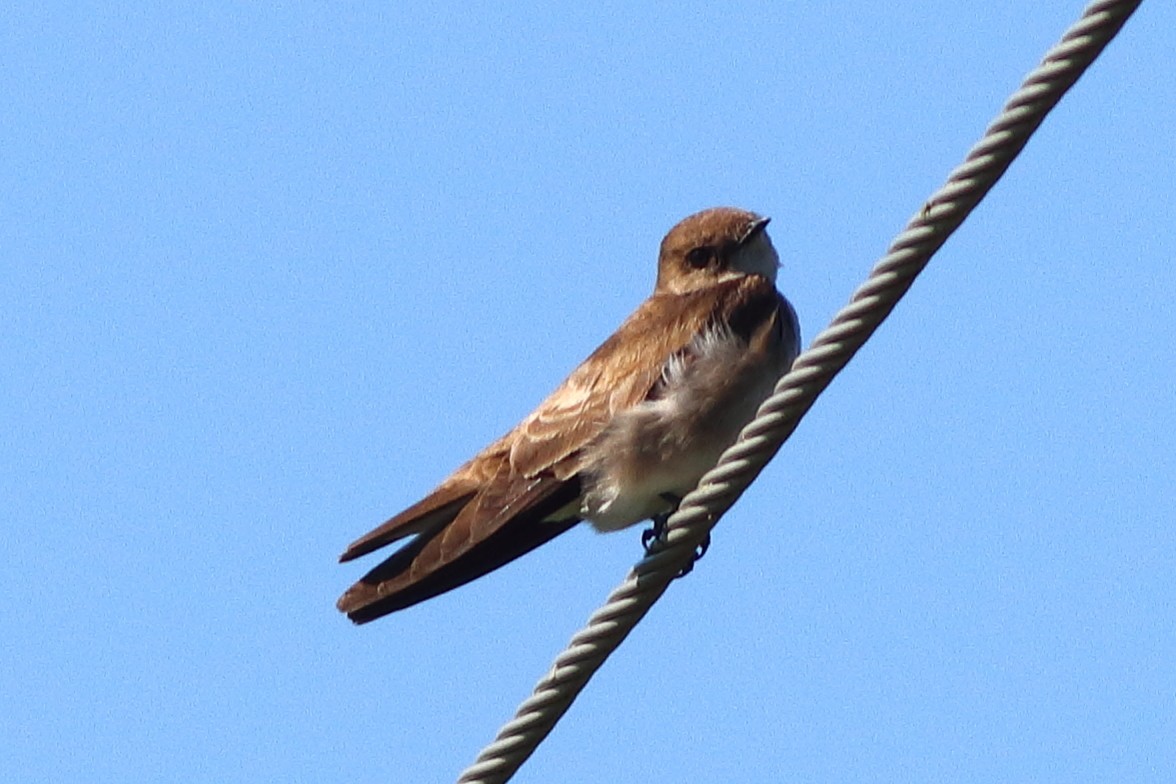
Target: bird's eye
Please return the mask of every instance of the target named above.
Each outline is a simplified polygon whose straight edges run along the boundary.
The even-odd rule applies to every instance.
[[[713,256],[713,249],[707,246],[703,246],[692,249],[688,252],[686,258],[687,262],[694,268],[699,269],[707,266],[710,262]]]

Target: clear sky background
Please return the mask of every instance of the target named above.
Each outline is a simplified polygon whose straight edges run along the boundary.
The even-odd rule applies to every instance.
[[[922,3],[461,4],[385,3],[104,7],[95,3],[25,4],[0,10],[0,259],[0,778],[7,782],[443,782],[453,779],[489,740],[640,553],[639,529],[605,537],[580,528],[484,581],[359,629],[334,611],[335,597],[375,561],[336,565],[345,544],[411,502],[527,412],[650,292],[658,241],[674,222],[697,209],[728,203],[767,213],[807,345],[1082,6],[1079,2]],[[1176,31],[1174,5],[1149,1],[1065,101],[715,533],[712,550],[689,578],[677,583],[606,665],[517,778],[517,782],[1172,782],[1176,777]]]

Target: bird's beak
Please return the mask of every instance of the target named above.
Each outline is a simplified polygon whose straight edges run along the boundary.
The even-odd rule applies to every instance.
[[[751,241],[765,230],[771,219],[770,217],[763,217],[750,225],[745,235],[739,244],[744,245]]]

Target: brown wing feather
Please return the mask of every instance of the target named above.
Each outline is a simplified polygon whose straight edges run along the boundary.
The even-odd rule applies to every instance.
[[[425,498],[394,516],[381,525],[350,544],[340,557],[340,562],[346,562],[362,556],[400,539],[439,527],[453,520],[486,482],[497,472],[507,452],[501,439],[485,449],[474,459],[463,465]]]
[[[554,520],[548,518],[579,495],[579,481],[559,481],[550,476],[530,480],[504,474],[488,491],[472,500],[451,523],[422,534],[364,576],[341,597],[337,606],[356,623],[365,623],[450,590],[498,568],[566,531],[580,520],[576,517]],[[497,506],[495,500],[509,499]]]
[[[572,475],[579,469],[577,454],[593,439],[597,437],[618,413],[643,401],[653,393],[670,357],[683,351],[709,321],[722,315],[715,312],[716,303],[723,306],[749,281],[761,279],[743,278],[718,285],[725,290],[717,298],[713,289],[681,294],[656,294],[648,299],[530,415],[516,428],[510,452],[511,467],[525,475],[532,475],[542,470],[553,470],[559,475]],[[771,283],[763,281],[774,293]]]
[[[342,563],[360,557],[398,540],[446,524],[454,519],[475,495],[478,488],[464,485],[446,485],[439,488],[421,501],[390,519],[380,526],[352,543],[338,559]]]

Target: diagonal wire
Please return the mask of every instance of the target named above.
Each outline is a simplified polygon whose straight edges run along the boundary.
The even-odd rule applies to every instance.
[[[692,557],[696,547],[778,451],[816,399],[888,315],[929,260],[1003,174],[1050,111],[1121,28],[1141,2],[1105,1],[1090,4],[1016,91],[959,167],[908,223],[845,306],[797,360],[740,435],[669,519],[662,544],[638,563],[558,657],[547,674],[471,766],[461,773],[458,784],[498,784],[508,781],[551,730],[598,668],[626,637]]]

